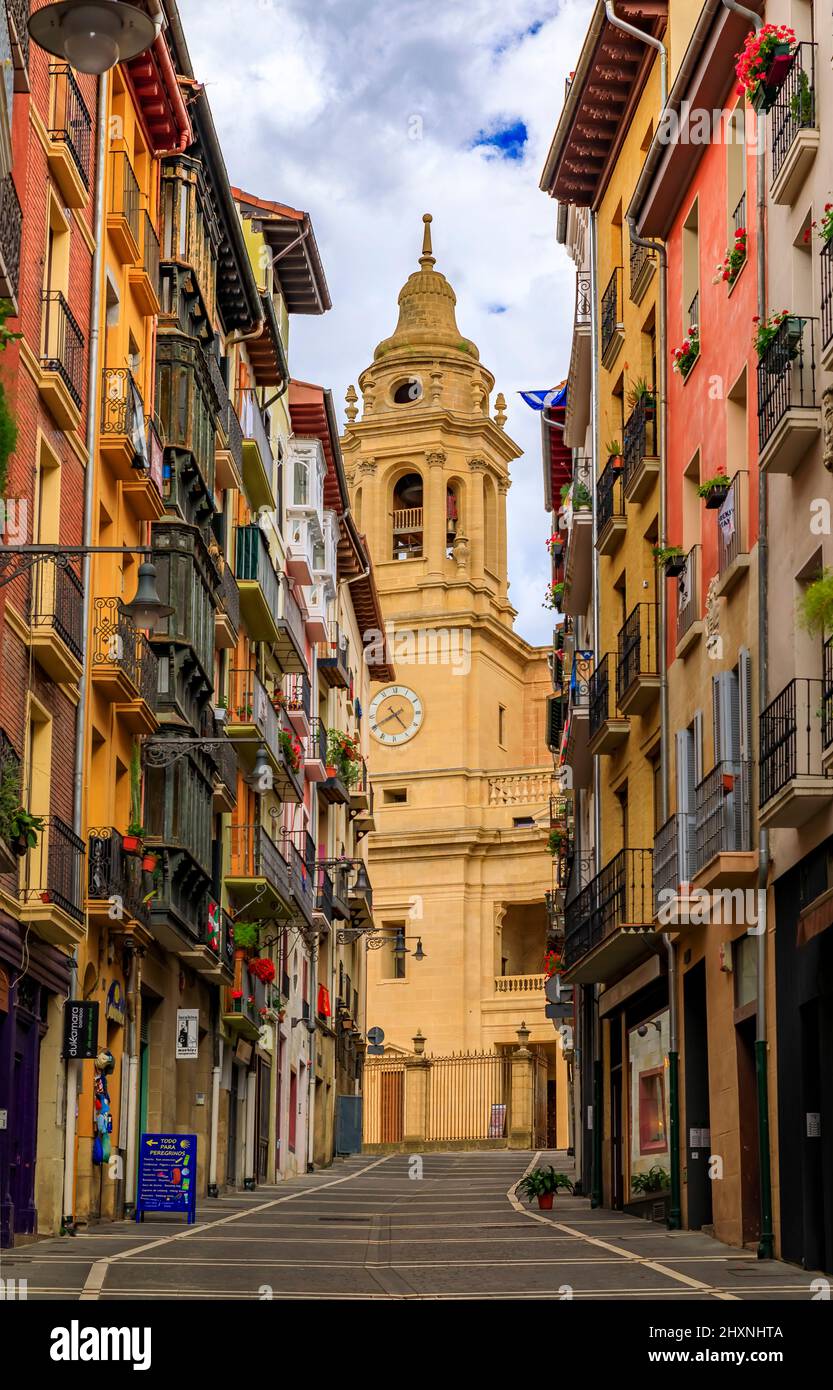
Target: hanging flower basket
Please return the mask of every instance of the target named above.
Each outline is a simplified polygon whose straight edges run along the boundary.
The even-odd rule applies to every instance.
[[[664,570],[666,578],[678,578],[686,569],[686,555],[680,547],[654,547],[654,553],[658,563]]]
[[[156,870],[158,863],[158,856],[154,853],[145,853],[142,859],[142,867],[143,871],[151,874]]]
[[[706,508],[718,511],[725,501],[731,484],[729,477],[724,474],[718,474],[698,487],[698,494],[704,499]]]
[[[738,90],[745,94],[757,113],[767,112],[774,104],[792,66],[796,47],[795,31],[784,25],[764,24],[759,31],[750,31],[745,41],[743,50],[737,55],[735,69],[738,80]]]

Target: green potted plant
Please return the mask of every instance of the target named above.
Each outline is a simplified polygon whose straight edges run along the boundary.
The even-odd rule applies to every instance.
[[[799,603],[799,624],[812,635],[822,636],[827,632],[833,632],[833,568],[823,570],[805,589]]]
[[[36,847],[38,834],[44,830],[44,817],[33,815],[19,805],[11,816],[9,828],[9,843],[13,853],[20,857]]]
[[[747,35],[742,51],[736,55],[735,70],[740,90],[745,92],[748,99],[757,113],[767,112],[771,109],[792,65],[796,43],[795,31],[785,25],[763,24],[759,30],[751,30]]]
[[[542,606],[546,609],[552,611],[560,611],[560,606],[563,595],[564,586],[563,582],[551,582],[547,587],[545,591],[545,597]]]
[[[686,556],[681,547],[675,546],[653,546],[653,553],[659,566],[665,569],[666,578],[678,577],[684,572],[686,565]]]
[[[20,783],[19,770],[15,761],[9,758],[0,763],[0,872],[12,871],[14,863],[9,846],[11,835],[11,823],[14,815],[20,804]]]
[[[674,349],[672,355],[672,370],[686,379],[700,354],[700,346],[699,327],[692,324],[687,335],[680,347]]]
[[[619,471],[623,466],[623,458],[621,445],[618,439],[614,438],[606,442],[604,447],[607,455],[608,465]]]
[[[731,482],[730,478],[724,473],[720,473],[707,480],[698,487],[698,495],[705,500],[706,509],[716,510],[720,508],[726,499]]]
[[[522,1178],[516,1186],[516,1191],[524,1196],[530,1204],[536,1199],[540,1210],[552,1210],[555,1193],[561,1189],[573,1193],[573,1183],[566,1174],[556,1172],[550,1164],[548,1167],[533,1169]]]
[[[576,511],[586,511],[592,509],[592,499],[591,494],[587,486],[581,482],[573,483],[573,509]]]
[[[247,951],[256,947],[258,942],[258,927],[256,923],[242,922],[234,924],[234,939],[235,951],[243,954]]]
[[[122,838],[122,848],[125,853],[136,854],[141,853],[141,843],[145,830],[142,820],[142,778],[140,746],[138,740],[134,740],[131,756],[130,769],[130,819],[126,834]]]
[[[633,409],[642,404],[646,413],[653,413],[656,404],[655,393],[645,377],[640,376],[635,378],[628,390],[627,399],[629,406]]]
[[[548,838],[548,850],[550,854],[554,856],[558,854],[567,841],[567,836],[565,831],[560,828],[556,827],[550,830]]]
[[[790,111],[794,122],[801,127],[808,127],[813,125],[814,119],[814,95],[812,91],[807,73],[802,68],[799,72],[797,90],[793,92],[790,98]]]
[[[648,1195],[667,1190],[670,1185],[670,1177],[668,1171],[658,1165],[653,1165],[648,1172],[633,1174],[631,1178],[631,1185],[632,1191],[640,1195]]]
[[[753,321],[756,327],[753,341],[759,361],[767,357],[769,374],[782,375],[786,365],[782,350],[770,354],[769,350],[776,338],[781,339],[789,361],[793,361],[797,357],[801,341],[804,324],[804,320],[786,309],[769,315],[763,319],[755,315]]]

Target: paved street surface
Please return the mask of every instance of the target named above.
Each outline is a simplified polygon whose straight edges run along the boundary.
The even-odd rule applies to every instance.
[[[530,1153],[492,1151],[422,1156],[422,1179],[409,1178],[409,1158],[360,1156],[287,1183],[199,1204],[197,1224],[189,1228],[173,1218],[96,1226],[74,1238],[52,1239],[2,1253],[0,1276],[28,1281],[28,1299],[294,1298],[299,1299],[552,1298],[710,1301],[810,1299],[812,1274],[780,1262],[758,1262],[753,1253],[731,1248],[699,1233],[674,1232],[622,1214],[591,1210],[588,1199],[560,1197],[553,1213],[541,1213],[512,1198],[512,1189],[534,1157]],[[541,1160],[569,1172],[565,1155],[544,1154]]]

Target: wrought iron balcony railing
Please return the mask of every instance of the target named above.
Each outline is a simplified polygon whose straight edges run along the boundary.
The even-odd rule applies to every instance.
[[[316,855],[314,842],[307,832],[300,830],[283,830],[281,837],[282,852],[290,870],[290,886],[297,901],[311,911],[315,898]]]
[[[121,920],[128,918],[147,924],[150,916],[146,900],[149,889],[143,876],[141,858],[135,854],[129,854],[124,851],[122,833],[111,827],[90,829],[88,841],[87,880],[87,896],[92,901],[108,902],[122,914]]]
[[[801,42],[796,45],[790,68],[770,114],[772,149],[772,180],[777,178],[801,129],[816,128],[817,122],[815,79],[815,64],[817,44],[809,42]]]
[[[782,690],[760,715],[760,776],[759,803],[762,808],[779,792],[798,777],[823,776],[822,754],[833,741],[833,671],[829,671],[829,657],[826,652],[828,667],[825,679],[795,678]]]
[[[759,447],[762,451],[784,415],[791,409],[816,406],[815,319],[790,314],[781,324],[765,351],[759,359],[757,368]]]
[[[748,553],[748,546],[746,540],[746,518],[748,490],[748,474],[746,470],[740,470],[734,475],[726,496],[717,513],[718,547],[718,574],[722,577],[741,555]]]
[[[49,71],[54,80],[54,102],[52,119],[49,135],[53,141],[65,144],[79,172],[85,187],[89,188],[92,139],[92,119],[72,70],[68,64],[52,64]]]
[[[101,432],[104,437],[127,437],[134,440],[136,455],[134,466],[143,467],[147,460],[144,409],[144,404],[137,384],[130,370],[126,368],[103,368],[102,375]]]
[[[142,210],[140,218],[141,242],[141,263],[155,294],[157,300],[161,300],[160,255],[160,241],[147,210]]]
[[[38,836],[37,845],[28,851],[25,873],[25,891],[27,900],[38,899],[44,903],[52,903],[80,924],[84,922],[83,879],[84,843],[58,815],[49,815],[45,820],[43,829]]]
[[[637,297],[640,291],[640,286],[644,284],[647,267],[656,262],[656,253],[648,247],[631,241],[630,248],[630,299]]]
[[[577,327],[589,327],[591,320],[591,275],[586,272],[579,272],[576,277],[576,296],[574,322]]]
[[[145,634],[138,629],[119,598],[96,596],[93,606],[93,636],[91,658],[92,673],[113,670],[121,671],[148,706],[154,708],[158,682],[158,659]]]
[[[565,964],[569,968],[619,928],[649,927],[653,919],[653,851],[649,849],[622,849],[565,907]]]
[[[597,662],[589,680],[588,694],[589,708],[589,735],[591,740],[609,719],[621,717],[616,703],[614,699],[615,689],[612,677],[613,673],[614,654],[606,653]]]
[[[316,909],[320,912],[331,922],[333,918],[333,881],[329,872],[324,866],[319,864],[316,868]]]
[[[304,715],[309,720],[311,711],[311,687],[308,677],[303,674],[295,674],[286,678],[285,701],[285,707],[289,715]]]
[[[746,228],[747,206],[746,193],[743,192],[733,212],[732,218],[734,231],[737,232]]]
[[[633,683],[643,676],[654,676],[658,674],[657,631],[658,604],[653,603],[640,603],[632,610],[619,632],[617,659],[617,701],[620,705]]]
[[[686,556],[684,568],[677,578],[676,639],[678,643],[701,617],[700,574],[700,545],[694,545]]]
[[[624,484],[627,489],[633,477],[645,457],[656,457],[657,451],[657,434],[656,409],[653,397],[649,402],[643,398],[637,402],[625,423],[623,437],[624,467]]]
[[[690,813],[674,813],[654,836],[653,863],[653,900],[656,913],[667,900],[668,895],[676,895],[681,885],[687,882],[694,871],[694,816]]]
[[[612,342],[616,330],[622,326],[622,267],[616,267],[613,272],[601,300],[601,349],[603,358]]]
[[[119,150],[113,150],[110,155],[112,167],[111,176],[109,215],[124,219],[128,226],[133,239],[137,247],[141,247],[140,224],[140,203],[141,195],[137,178],[126,152]]]
[[[614,519],[624,517],[623,468],[616,468],[610,461],[603,470],[597,481],[596,488],[597,525],[599,534],[603,531],[606,525]]]
[[[721,761],[695,788],[695,840],[694,873],[698,873],[712,858],[721,853],[748,851],[752,849],[751,796],[752,769],[748,760]]]
[[[821,709],[822,740],[823,748],[827,749],[833,742],[833,635],[824,642],[823,652],[822,704]]]
[[[0,297],[17,301],[19,286],[20,258],[23,216],[12,175],[8,173],[0,182]]]
[[[32,566],[29,605],[29,619],[32,629],[41,634],[52,632],[61,639],[77,660],[81,661],[83,638],[83,588],[81,579],[72,567],[40,559]]]
[[[306,749],[305,756],[307,760],[317,760],[326,766],[327,760],[327,731],[326,724],[318,717],[313,717],[310,722],[310,731],[306,739]]]
[[[77,407],[81,406],[84,369],[84,336],[63,295],[58,291],[44,291],[42,297],[42,341],[41,366],[44,371],[55,372],[60,376]]]
[[[821,324],[822,346],[825,350],[833,339],[833,238],[824,244],[820,254],[821,294],[820,306],[821,310]]]

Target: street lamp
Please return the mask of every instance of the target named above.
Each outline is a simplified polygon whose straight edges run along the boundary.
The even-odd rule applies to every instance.
[[[163,603],[159,596],[156,584],[157,572],[154,564],[147,560],[139,565],[137,577],[137,589],[133,600],[124,607],[136,627],[155,631],[158,624],[175,612],[174,608]]]
[[[66,61],[78,71],[98,75],[110,70],[120,62],[129,61],[150,47],[159,32],[159,26],[142,9],[118,0],[60,0],[36,10],[29,19],[28,28],[32,40],[47,52]]]

